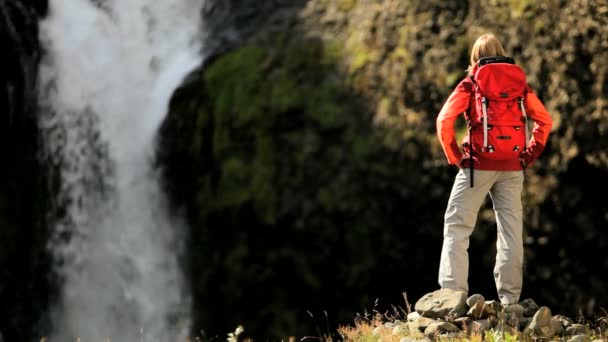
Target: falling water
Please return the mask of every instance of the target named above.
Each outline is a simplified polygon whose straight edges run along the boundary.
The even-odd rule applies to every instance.
[[[189,292],[180,267],[179,258],[184,239],[182,223],[168,212],[156,170],[152,166],[155,134],[166,113],[170,96],[186,75],[200,63],[199,29],[202,0],[50,0],[48,17],[40,24],[41,41],[46,53],[40,68],[40,101],[42,105],[40,123],[46,157],[58,176],[52,184],[58,192],[55,209],[50,218],[54,225],[54,236],[49,245],[57,261],[56,272],[62,281],[61,296],[51,316],[54,329],[49,341],[74,341],[78,336],[83,341],[172,341],[188,332],[190,303]]]

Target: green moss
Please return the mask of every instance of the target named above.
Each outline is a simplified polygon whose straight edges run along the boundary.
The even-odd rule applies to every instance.
[[[263,113],[262,108],[262,100],[256,97],[256,88],[263,79],[263,73],[260,66],[264,57],[264,50],[254,47],[245,47],[228,54],[216,63],[213,64],[205,74],[205,78],[209,89],[213,96],[214,100],[214,112],[218,114],[215,116],[223,122],[227,122],[231,120],[236,120],[240,123],[247,123],[247,121],[254,120]]]
[[[366,66],[370,63],[377,61],[379,59],[379,55],[378,51],[368,48],[365,43],[361,41],[357,31],[353,31],[353,32],[349,38],[346,42],[344,48],[345,55],[350,58],[349,71],[351,75],[355,74]]]
[[[413,66],[413,59],[410,53],[405,47],[401,46],[396,48],[392,51],[392,52],[390,56],[392,59],[396,59],[400,61],[404,68],[408,68],[412,66]]]
[[[214,202],[214,206],[221,208],[226,207],[237,207],[251,198],[251,193],[249,187],[247,186],[250,176],[250,170],[242,159],[235,157],[231,157],[221,164],[222,177],[220,180],[218,187],[218,193],[222,194],[218,201]]]
[[[263,221],[269,223],[274,223],[276,218],[276,205],[277,198],[274,187],[275,159],[274,143],[268,135],[257,136],[255,148],[256,152],[256,157],[253,163],[253,173],[251,183],[251,190],[254,201],[254,208]]]
[[[339,10],[347,12],[353,10],[357,4],[357,0],[339,0],[338,5]]]
[[[445,78],[445,80],[444,85],[448,87],[453,87],[465,76],[463,72],[459,70],[449,73]]]
[[[213,201],[217,207],[239,207],[250,203],[258,216],[265,223],[272,224],[276,219],[277,197],[276,176],[277,140],[283,131],[276,131],[277,120],[283,120],[287,117],[310,123],[322,131],[340,129],[347,124],[347,111],[341,99],[342,85],[326,78],[325,73],[339,57],[341,50],[337,44],[326,46],[317,40],[304,41],[290,41],[283,38],[284,49],[268,50],[252,46],[237,49],[219,58],[205,71],[204,78],[211,102],[209,112],[199,111],[198,125],[211,125],[213,158],[221,163],[219,181]],[[313,151],[303,147],[298,154],[305,159]],[[201,150],[202,136],[195,140],[196,150]]]
[[[534,1],[526,0],[509,0],[509,4],[511,11],[511,17],[515,19],[521,18],[525,15],[527,11],[529,11],[534,4]]]
[[[372,142],[370,137],[362,136],[357,136],[352,145],[352,155],[355,161],[361,165],[364,165],[373,149],[372,148]]]
[[[274,83],[270,85],[270,107],[279,112],[286,112],[294,108],[301,106],[303,102],[302,96],[298,90],[296,82],[285,73],[281,73],[277,78]]]
[[[342,43],[338,41],[332,41],[325,43],[325,46],[322,60],[322,64],[326,66],[330,66],[332,67],[338,65],[341,61],[344,55],[344,47]]]

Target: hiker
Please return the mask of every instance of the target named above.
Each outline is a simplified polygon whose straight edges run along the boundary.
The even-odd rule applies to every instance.
[[[468,294],[468,256],[469,238],[474,229],[478,212],[488,192],[492,201],[497,223],[497,251],[494,276],[499,299],[503,305],[518,303],[522,288],[523,245],[522,192],[525,167],[532,165],[544,149],[552,124],[552,119],[542,103],[526,83],[524,73],[505,52],[499,40],[492,34],[484,34],[477,39],[472,47],[468,74],[457,86],[446,101],[437,118],[437,132],[439,140],[449,163],[459,167],[448,202],[444,218],[444,234],[439,271],[439,285],[444,288],[462,291]],[[468,134],[464,137],[461,151],[455,137],[454,122],[463,112],[468,124]],[[533,120],[532,135],[528,130],[527,119]],[[509,115],[500,114],[504,109]]]

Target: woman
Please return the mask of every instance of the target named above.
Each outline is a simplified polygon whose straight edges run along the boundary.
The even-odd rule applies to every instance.
[[[437,132],[439,140],[449,163],[461,167],[455,179],[444,217],[444,237],[439,272],[439,286],[468,293],[468,256],[469,238],[474,229],[479,209],[489,192],[495,212],[497,225],[497,252],[494,276],[499,298],[503,305],[518,303],[522,288],[523,245],[522,232],[523,227],[521,194],[524,180],[523,168],[533,164],[544,148],[553,122],[544,106],[532,90],[528,88],[525,96],[524,107],[528,118],[534,121],[532,137],[517,158],[509,160],[496,160],[485,158],[482,153],[470,155],[461,151],[454,134],[454,122],[461,113],[476,111],[471,96],[474,84],[471,77],[478,66],[478,62],[482,57],[505,56],[504,50],[498,39],[492,34],[484,34],[477,39],[472,48],[468,73],[448,98],[437,118]],[[469,163],[474,163],[474,173],[475,185],[470,187],[473,169]]]

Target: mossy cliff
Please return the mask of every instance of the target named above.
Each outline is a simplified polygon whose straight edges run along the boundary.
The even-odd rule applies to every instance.
[[[386,147],[382,142],[384,136],[375,134],[366,105],[336,73],[337,51],[327,48],[320,39],[299,36],[275,42],[282,48],[274,50],[256,45],[243,46],[222,56],[178,90],[173,98],[170,117],[163,129],[161,161],[167,166],[166,175],[175,196],[185,203],[192,226],[191,247],[191,266],[198,316],[206,327],[232,329],[230,325],[241,321],[259,336],[266,333],[282,335],[298,332],[307,309],[319,315],[325,309],[344,320],[343,307],[362,307],[372,301],[367,291],[380,292],[387,283],[374,281],[391,277],[376,272],[378,262],[394,265],[414,242],[395,241],[390,238],[407,225],[408,216],[398,217],[397,213],[414,215],[416,207],[406,207],[425,188],[420,179],[406,177],[417,166],[405,163],[410,152],[421,153],[425,147],[407,149]],[[346,289],[357,289],[358,297],[335,296]],[[378,256],[378,250],[390,250],[390,255]],[[431,232],[429,223],[418,228]],[[305,310],[297,304],[306,302]]]
[[[586,1],[482,1],[312,0],[305,2],[280,2],[277,12],[257,13],[249,1],[208,2],[206,16],[212,57],[176,91],[160,136],[159,160],[165,171],[165,180],[176,207],[185,209],[190,225],[191,268],[196,314],[194,327],[220,334],[242,323],[253,337],[284,337],[291,334],[314,334],[314,324],[325,325],[325,309],[330,326],[350,319],[380,298],[379,307],[402,303],[401,291],[407,291],[411,299],[436,288],[436,274],[441,244],[443,212],[456,169],[446,166],[435,136],[435,117],[448,94],[465,74],[470,46],[479,34],[492,31],[501,38],[509,54],[527,71],[530,83],[554,117],[555,126],[544,154],[535,166],[526,170],[525,213],[527,232],[524,294],[559,311],[592,313],[608,300],[608,293],[602,282],[608,260],[591,256],[589,250],[603,251],[608,243],[603,199],[593,200],[593,193],[605,193],[608,162],[607,132],[608,4]],[[484,206],[471,242],[471,288],[491,298],[495,234],[492,209]],[[222,16],[212,16],[218,6],[227,11],[250,13],[222,26]]]
[[[367,309],[385,310],[404,303],[400,293],[406,290],[411,302],[435,288],[442,233],[442,216],[456,169],[446,165],[435,136],[434,119],[445,98],[464,74],[471,44],[478,35],[489,31],[498,34],[508,51],[528,72],[529,81],[556,121],[546,151],[525,176],[526,244],[524,295],[560,313],[593,315],[608,303],[605,275],[608,270],[605,200],[608,159],[608,100],[608,3],[587,0],[539,1],[492,0],[488,1],[314,0],[206,0],[202,14],[206,57],[204,65],[190,76],[176,92],[159,137],[159,160],[175,208],[185,211],[191,229],[188,261],[194,297],[194,331],[204,330],[210,338],[244,324],[248,335],[264,340],[291,335],[322,335]],[[46,11],[46,0],[0,0],[0,108],[0,146],[3,162],[0,174],[0,331],[6,341],[30,341],[47,331],[43,318],[52,294],[47,220],[52,196],[52,171],[40,157],[40,141],[36,120],[36,74],[40,57],[37,22]],[[470,290],[493,297],[494,225],[491,206],[483,206],[471,243]]]

